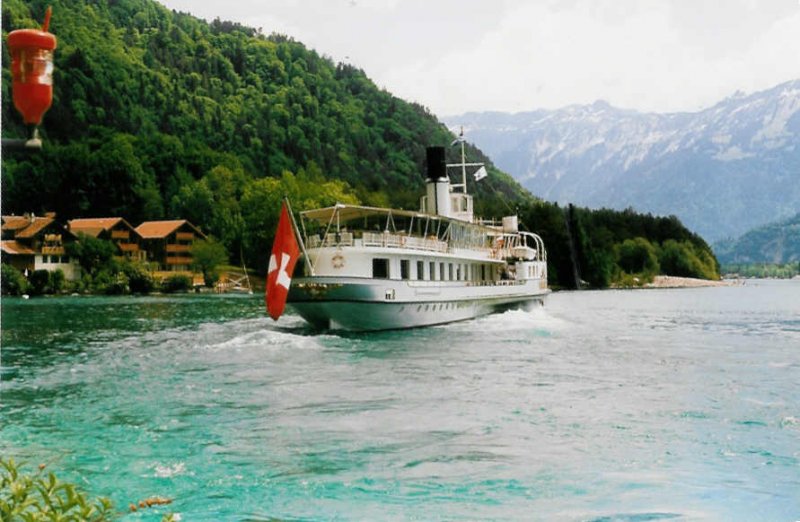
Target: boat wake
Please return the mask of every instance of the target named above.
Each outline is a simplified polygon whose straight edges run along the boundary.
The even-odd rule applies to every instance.
[[[543,307],[538,307],[531,310],[511,310],[504,312],[485,316],[469,321],[444,325],[440,328],[454,329],[466,332],[498,332],[528,330],[536,331],[542,333],[554,333],[570,327],[568,322],[551,314]]]

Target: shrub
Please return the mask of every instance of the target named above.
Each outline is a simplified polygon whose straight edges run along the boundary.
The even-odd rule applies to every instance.
[[[698,256],[693,245],[688,241],[679,242],[671,239],[664,242],[659,251],[659,262],[663,273],[668,275],[709,279],[719,279],[715,258],[709,254],[702,252]]]
[[[104,288],[104,293],[108,295],[120,295],[129,293],[129,282],[127,276],[121,272],[113,274],[110,283]]]
[[[55,294],[59,293],[63,291],[65,286],[65,275],[61,269],[58,269],[49,273],[49,283],[48,281],[49,292]]]
[[[21,295],[26,293],[28,285],[27,281],[22,273],[14,267],[4,263],[0,275],[0,280],[2,284],[2,295]]]
[[[33,295],[41,295],[47,293],[49,289],[50,275],[49,271],[43,269],[32,271],[29,279],[30,287],[30,293]]]
[[[43,474],[43,466],[34,474],[21,473],[20,469],[12,459],[6,460],[0,457],[0,519],[9,521],[22,520],[40,521],[53,520],[98,522],[111,520],[113,516],[111,502],[106,498],[90,499],[73,484],[60,481],[53,473]]]
[[[128,281],[128,287],[131,293],[142,294],[148,294],[155,289],[156,284],[145,265],[137,262],[130,261],[123,264],[122,269]]]
[[[634,288],[643,287],[644,285],[652,282],[655,274],[642,273],[640,274],[630,274],[623,272],[617,276],[617,278],[614,284],[615,287],[620,288]]]
[[[106,293],[107,289],[113,284],[114,278],[109,270],[101,270],[92,276],[88,276],[89,290],[94,293]]]
[[[169,277],[164,280],[161,285],[162,291],[166,293],[172,293],[188,291],[192,288],[192,279],[185,275],[176,274]]]

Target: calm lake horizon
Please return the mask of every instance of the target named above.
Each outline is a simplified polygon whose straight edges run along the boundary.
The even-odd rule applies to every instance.
[[[733,520],[800,521],[800,280],[746,280],[744,285],[712,288],[556,292],[547,297],[545,307],[528,312],[513,311],[444,326],[365,334],[317,332],[291,312],[276,323],[264,315],[263,296],[198,295],[123,297],[2,298],[0,361],[0,455],[27,462],[30,471],[40,463],[94,496],[109,496],[125,521],[158,520],[166,512],[178,513],[183,521],[350,520],[549,520],[588,521]],[[173,504],[128,513],[128,505],[153,495],[174,499]]]

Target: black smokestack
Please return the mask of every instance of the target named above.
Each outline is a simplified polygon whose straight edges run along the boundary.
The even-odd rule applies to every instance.
[[[428,147],[426,151],[427,167],[427,171],[426,180],[437,180],[447,177],[445,155],[445,148],[441,146],[436,146],[432,147]]]

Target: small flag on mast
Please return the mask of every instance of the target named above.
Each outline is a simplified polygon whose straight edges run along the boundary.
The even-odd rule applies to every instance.
[[[285,201],[282,206],[281,213],[271,254],[269,261],[265,299],[268,313],[274,320],[278,319],[284,310],[295,265],[299,257],[299,247],[290,220]]]
[[[487,169],[483,166],[481,166],[474,174],[474,178],[476,182],[479,181],[488,176]]]

